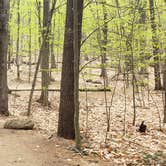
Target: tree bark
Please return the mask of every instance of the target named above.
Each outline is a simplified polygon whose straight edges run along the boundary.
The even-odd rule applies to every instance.
[[[0,114],[8,116],[9,115],[8,106],[8,96],[7,79],[7,58],[8,40],[8,31],[7,27],[8,17],[8,0],[0,0],[0,34]]]
[[[74,116],[75,134],[76,148],[79,150],[81,150],[81,142],[80,135],[79,118],[79,67],[80,53],[79,38],[79,34],[78,23],[79,25],[78,18],[78,2],[77,0],[73,0],[73,13],[74,11],[73,18],[74,19],[73,26],[73,40],[74,58],[74,100],[75,112]]]
[[[163,81],[164,95],[164,101],[165,99],[164,106],[164,114],[163,123],[166,123],[166,59],[164,62],[163,76]],[[166,0],[164,1],[165,3],[166,6]],[[165,34],[166,36],[166,33]]]
[[[63,58],[62,68],[61,81],[61,89],[60,100],[59,113],[58,132],[58,136],[63,137],[67,139],[73,139],[75,138],[74,117],[75,108],[74,99],[74,60],[73,39],[73,23],[74,25],[73,16],[73,0],[68,0],[67,3],[67,11],[66,16],[65,33],[64,43]],[[79,0],[81,1],[78,1],[78,38],[79,42],[78,43],[79,51],[79,55],[80,57],[80,52],[81,34],[82,22],[83,4],[83,0]]]
[[[139,7],[138,9],[140,17],[139,20],[140,28],[139,26],[140,31],[145,31],[144,25],[146,24],[146,9],[145,11],[146,6],[146,2],[142,3],[139,3]],[[148,58],[145,53],[146,41],[146,39],[143,35],[142,37],[141,35],[139,44],[140,46],[140,63],[143,64],[145,63],[145,62]],[[141,67],[140,71],[140,75],[141,74],[144,76],[148,74],[146,73],[148,73],[146,64],[144,65],[146,66]]]
[[[32,49],[31,51],[32,43],[32,35],[31,22],[31,11],[28,12],[29,18],[29,44],[28,42],[29,48],[29,52],[28,50],[29,54],[29,74],[28,81],[30,84],[31,79],[32,71],[31,72],[32,68]]]
[[[17,73],[17,78],[19,81],[20,77],[20,58],[19,54],[20,50],[20,0],[18,0],[17,3],[17,35],[16,50],[16,59]]]
[[[42,44],[40,52],[42,58],[41,61],[42,80],[42,90],[41,95],[39,100],[43,105],[47,106],[48,104],[48,94],[49,78],[49,35],[46,34],[46,29],[49,28],[50,31],[50,29],[51,28],[47,27],[48,26],[49,16],[50,4],[50,0],[44,0],[43,5],[44,5],[43,22],[43,37]]]
[[[55,33],[55,17],[53,21],[52,32],[52,36],[50,49],[51,57],[51,69],[53,69],[57,68],[55,58],[54,47]]]
[[[29,98],[28,109],[27,115],[30,116],[31,110],[31,106],[32,102],[33,94],[35,88],[37,76],[40,64],[42,58],[42,54],[40,52],[38,59],[36,69],[34,75],[33,81],[32,83],[32,87]],[[53,0],[52,5],[52,7],[49,13],[50,13],[49,15],[49,19],[47,23],[48,23],[45,31],[45,36],[44,34],[43,40],[46,41],[47,37],[49,34],[49,28],[51,25],[52,18],[55,10],[55,6],[57,1],[55,0]],[[43,46],[42,44],[40,51],[41,51]],[[48,89],[47,90],[48,92]]]
[[[164,94],[164,114],[163,123],[166,123],[166,62],[165,62],[164,66],[164,70],[163,73],[164,71],[163,76],[163,80]]]
[[[104,81],[105,79],[106,85],[107,87],[108,85],[108,77],[106,67],[107,52],[108,34],[108,24],[107,19],[108,21],[108,15],[106,5],[106,1],[104,0],[103,3],[102,7],[103,9],[103,15],[104,25],[101,30],[102,32],[102,37],[103,35],[102,39],[103,38],[101,42],[101,54],[102,52],[101,59],[101,63],[102,67],[101,68],[101,72],[100,76],[103,77]]]
[[[152,42],[153,48],[154,64],[154,69],[155,85],[155,90],[160,90],[162,89],[161,82],[160,72],[159,57],[159,40],[157,34],[157,25],[155,21],[155,15],[154,0],[149,0],[150,12],[151,27],[152,31]]]

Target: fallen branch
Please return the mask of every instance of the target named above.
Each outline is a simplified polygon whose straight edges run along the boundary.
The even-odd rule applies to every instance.
[[[98,92],[107,91],[111,91],[111,89],[105,89],[101,88],[99,89],[79,89],[80,92],[86,92],[84,91],[93,92]],[[31,89],[10,89],[9,92],[18,92],[27,91],[31,91]],[[48,91],[51,91],[60,92],[60,89],[48,89]],[[34,91],[42,91],[42,89],[34,89]]]

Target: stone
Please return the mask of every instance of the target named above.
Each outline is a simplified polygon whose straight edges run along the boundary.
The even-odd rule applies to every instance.
[[[4,125],[4,128],[6,129],[10,129],[25,130],[32,130],[34,126],[34,125],[33,121],[27,118],[14,118],[16,119],[11,119],[6,121]]]

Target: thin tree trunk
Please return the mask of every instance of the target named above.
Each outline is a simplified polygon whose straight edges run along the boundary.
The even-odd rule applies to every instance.
[[[159,59],[160,61],[159,54],[159,40],[157,34],[157,25],[155,21],[156,21],[155,19],[155,15],[154,0],[149,0],[150,12],[151,27],[152,31],[152,42],[153,48],[154,64],[154,69],[155,85],[155,90],[160,90],[162,89],[161,82],[160,72],[160,68]]]
[[[164,69],[163,73],[164,71],[163,76],[163,80],[164,94],[164,100],[165,98],[164,103],[164,117],[163,122],[166,123],[166,62],[164,65]]]
[[[133,11],[133,15],[131,27],[130,38],[128,42],[129,42],[128,45],[129,43],[128,47],[129,46],[131,53],[131,66],[132,78],[132,82],[133,98],[133,126],[135,126],[136,120],[136,105],[135,90],[136,83],[135,72],[135,60],[133,47],[134,41],[134,28],[136,17],[136,11],[138,7],[139,1],[140,0],[137,0]]]
[[[141,2],[139,5],[139,10],[140,20],[139,18],[140,30],[143,31],[146,29],[142,26],[145,26],[146,22],[146,16],[147,18],[146,13],[145,7],[146,9],[146,4],[144,1],[143,5]],[[145,52],[146,42],[146,38],[142,36],[140,38],[140,60],[141,64],[144,64],[147,59]],[[147,70],[147,66],[143,66],[142,68],[141,66],[140,73],[140,75],[141,73],[144,77],[146,73],[146,76],[148,72]]]
[[[164,94],[164,100],[165,98],[164,107],[164,114],[163,123],[166,123],[166,61],[165,59],[164,66],[163,76],[163,80]],[[166,6],[166,0],[164,1],[165,3]],[[166,36],[166,33],[165,34]]]
[[[101,42],[101,54],[102,52],[101,59],[102,66],[101,69],[101,74],[100,76],[105,80],[106,84],[107,87],[108,85],[108,79],[106,67],[107,46],[108,38],[107,40],[108,36],[108,25],[107,18],[108,20],[106,5],[106,1],[104,0],[103,3],[102,7],[103,9],[104,24],[101,30],[102,30],[103,38],[103,40]]]
[[[41,1],[36,0],[36,6],[38,14],[38,36],[39,34],[38,40],[39,46],[41,49],[41,32],[42,28],[41,21]]]
[[[38,59],[36,68],[32,84],[31,92],[30,93],[28,105],[28,109],[27,116],[30,116],[31,110],[32,101],[34,89],[35,89],[36,81],[39,68],[42,57],[42,55],[40,52]],[[50,16],[48,22],[48,24],[46,28],[45,35],[43,39],[44,41],[46,40],[48,35],[49,35],[49,28],[51,25],[52,17],[55,9],[56,1],[57,0],[53,0],[53,3],[52,8],[49,15]],[[42,45],[40,50],[41,51],[43,46]],[[42,44],[44,44],[43,42]]]
[[[8,65],[8,69],[11,69],[11,61],[12,49],[13,45],[12,47],[13,43],[12,38],[10,34],[10,32],[8,32],[9,37],[8,48],[8,61],[7,59]]]
[[[18,0],[17,3],[17,37],[16,50],[17,48],[16,53],[16,59],[17,73],[17,79],[20,79],[20,64],[19,60],[20,62],[19,52],[20,38],[20,0]]]
[[[28,80],[30,84],[31,79],[31,75],[32,73],[31,68],[32,64],[31,66],[32,62],[32,56],[31,53],[32,55],[31,50],[31,43],[32,45],[31,40],[32,40],[31,37],[32,34],[31,33],[32,29],[31,31],[31,13],[29,10],[29,75]]]
[[[55,31],[55,18],[54,18],[52,30],[52,34],[51,47],[50,51],[51,53],[51,69],[55,69],[56,68],[55,55],[54,51],[54,47],[55,33],[54,35]]]
[[[41,95],[39,100],[43,105],[48,106],[48,94],[49,78],[49,35],[46,36],[46,28],[48,28],[50,33],[50,27],[46,27],[48,26],[49,15],[50,5],[50,0],[44,0],[43,5],[44,5],[44,9],[43,13],[44,11],[43,22],[43,36],[42,45],[40,53],[42,58],[41,61],[42,80],[42,90]],[[44,39],[45,37],[45,41]]]
[[[78,18],[78,11],[79,9],[78,2],[77,0],[73,0],[73,12],[74,10],[73,19],[74,19],[73,26],[73,40],[74,58],[74,99],[75,113],[74,118],[75,132],[76,148],[79,150],[81,150],[81,141],[80,136],[79,119],[79,62],[80,56],[79,35],[79,30],[78,23],[79,25]]]

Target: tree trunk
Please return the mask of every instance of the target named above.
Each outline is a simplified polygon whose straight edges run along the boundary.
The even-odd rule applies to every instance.
[[[164,95],[165,102],[164,103],[164,116],[163,123],[166,123],[166,59],[164,62],[163,76],[163,86],[165,94]],[[164,1],[165,3],[166,6],[166,0]],[[166,33],[165,34],[166,36]]]
[[[43,45],[46,43],[42,42],[42,46],[41,47],[40,52],[37,63],[36,69],[35,71],[33,80],[32,85],[30,96],[29,98],[28,109],[27,115],[30,116],[31,110],[31,106],[32,102],[33,94],[35,88],[37,76],[40,64],[42,57],[41,50],[42,52],[43,46]],[[43,37],[43,41],[46,41],[48,37],[49,33],[49,29],[50,31],[49,27],[51,26],[52,17],[54,13],[55,9],[55,6],[57,1],[55,0],[53,0],[52,4],[52,8],[49,13],[49,17],[45,31],[45,35]],[[48,89],[47,90],[48,92]]]
[[[108,25],[107,21],[108,17],[106,5],[106,1],[104,0],[103,3],[102,7],[103,9],[103,15],[104,25],[101,30],[102,30],[103,38],[101,42],[101,51],[102,55],[101,56],[101,64],[102,62],[101,72],[100,76],[105,80],[106,84],[107,87],[108,85],[108,79],[106,67],[107,50],[108,34]]]
[[[73,139],[75,138],[74,119],[75,106],[74,101],[74,60],[73,39],[73,23],[74,25],[73,16],[73,0],[68,0],[67,3],[67,11],[66,16],[65,33],[64,41],[63,60],[62,66],[61,87],[60,101],[59,112],[58,132],[58,136],[63,137],[67,139]],[[81,36],[82,20],[83,4],[83,0],[79,0],[81,1],[78,1],[78,37],[79,43],[78,41],[79,53],[79,57],[80,55],[80,50]]]
[[[51,49],[50,47],[51,59],[51,69],[53,69],[57,68],[55,58],[54,47],[55,33],[55,20],[54,18],[52,29],[52,33],[51,46],[50,45]]]
[[[159,40],[157,34],[157,25],[155,21],[155,13],[154,4],[154,0],[149,0],[150,12],[151,27],[152,31],[152,42],[153,48],[154,64],[154,69],[155,85],[155,90],[160,90],[162,89],[161,82],[160,72],[159,57]]]
[[[164,104],[164,116],[163,123],[166,123],[166,61],[164,65],[163,76],[163,80],[164,94],[164,101],[165,99]]]
[[[20,41],[20,0],[18,0],[17,3],[17,25],[18,23],[17,28],[17,37],[16,48],[17,46],[16,51],[16,59],[17,73],[17,79],[20,79],[20,58],[19,54],[20,50],[19,51]]]
[[[41,31],[42,27],[41,22],[41,1],[36,1],[36,6],[38,14],[38,36],[39,34],[38,39],[39,47],[41,47]]]
[[[79,68],[80,54],[80,50],[79,41],[80,41],[79,37],[79,33],[78,24],[79,24],[78,19],[78,12],[80,9],[78,7],[78,2],[77,0],[73,0],[73,13],[74,11],[73,18],[74,19],[73,26],[73,40],[74,58],[74,99],[75,113],[74,117],[75,133],[76,148],[79,150],[81,150],[81,141],[80,136],[79,119]],[[81,9],[82,11],[82,7],[81,5]]]
[[[147,67],[145,63],[145,62],[147,59],[147,57],[145,53],[146,42],[146,38],[143,36],[141,36],[140,39],[140,44],[139,42],[140,46],[140,62],[141,64],[145,64],[145,66],[141,67],[140,72],[140,74],[144,75],[143,76],[147,75],[148,71],[147,72]],[[143,3],[139,3],[139,11],[138,9],[140,17],[139,19],[140,29],[139,27],[140,31],[145,31],[144,25],[146,24],[146,16],[147,18],[146,13],[145,7],[146,9],[146,4],[145,2],[142,4]]]
[[[13,40],[10,34],[10,32],[8,32],[8,37],[9,35],[8,39],[9,37],[8,48],[9,46],[8,51],[8,60],[7,58],[8,65],[8,69],[11,69],[11,57],[13,53],[12,50],[13,44]]]
[[[50,35],[46,34],[46,29],[48,25],[49,17],[50,4],[50,0],[44,0],[44,9],[43,13],[44,11],[43,22],[43,37],[42,44],[40,52],[42,58],[41,61],[42,80],[42,90],[41,95],[39,100],[43,105],[47,106],[48,104],[48,94],[49,78],[49,36]],[[45,36],[46,35],[48,36]]]
[[[31,72],[32,68],[32,49],[31,51],[32,45],[32,36],[31,21],[31,11],[28,12],[29,18],[29,44],[28,42],[29,48],[29,52],[28,50],[29,58],[29,72],[28,81],[30,84],[31,80],[32,70]]]
[[[7,58],[8,40],[8,32],[7,28],[8,16],[8,0],[0,0],[0,34],[0,114],[8,116],[9,115],[8,108],[8,96],[7,79]]]

